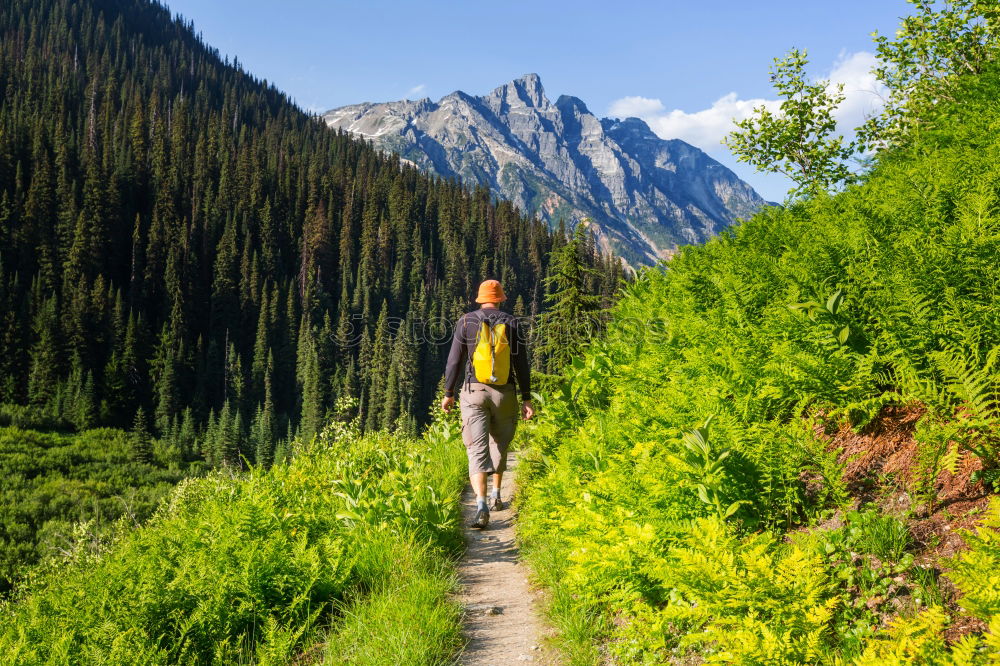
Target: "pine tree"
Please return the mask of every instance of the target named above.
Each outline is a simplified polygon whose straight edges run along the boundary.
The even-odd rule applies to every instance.
[[[188,407],[183,411],[176,437],[176,442],[183,460],[192,460],[196,449],[197,435],[192,409]]]
[[[131,456],[134,461],[141,463],[151,463],[153,458],[152,439],[144,409],[140,407],[136,411],[133,423],[131,438],[132,449]]]
[[[219,434],[218,420],[215,413],[214,409],[210,409],[206,422],[205,430],[201,439],[201,453],[203,458],[211,465],[215,465],[219,464],[219,448],[218,444]]]
[[[258,316],[251,368],[249,393],[252,400],[257,401],[263,399],[265,375],[268,359],[270,355],[269,336],[269,322],[270,318],[269,297],[269,290],[265,288],[262,292]]]
[[[512,312],[515,317],[520,319],[526,316],[527,314],[523,297],[524,296],[518,295],[513,308]]]
[[[169,422],[177,413],[180,405],[179,390],[177,378],[177,364],[174,353],[167,346],[170,342],[164,342],[161,337],[161,348],[162,356],[157,360],[160,368],[159,375],[155,383],[156,405],[155,415],[156,427],[161,431],[165,430]]]
[[[213,458],[216,464],[234,467],[241,466],[240,453],[240,440],[242,433],[242,421],[238,410],[233,408],[230,401],[226,400],[219,415],[214,434],[213,448],[214,448]]]
[[[243,417],[239,409],[234,409],[233,411],[231,424],[222,450],[224,463],[233,467],[242,468],[245,460],[244,449],[243,443],[245,438]]]
[[[242,409],[245,403],[246,384],[243,369],[243,365],[242,360],[234,342],[230,342],[226,357],[226,399],[231,400],[238,409]]]
[[[384,426],[385,422],[384,417],[387,410],[386,397],[391,358],[391,333],[389,329],[388,306],[387,302],[383,301],[380,314],[376,323],[370,359],[366,373],[366,377],[369,388],[366,421],[366,428],[370,430],[376,430]]]
[[[48,404],[56,388],[60,371],[58,342],[59,338],[58,319],[56,312],[56,302],[54,298],[48,298],[39,308],[34,320],[33,329],[35,340],[30,352],[31,366],[28,387],[29,402],[38,407]],[[15,350],[6,350],[12,354]]]
[[[85,430],[93,427],[96,423],[98,413],[95,387],[92,373],[88,370],[75,375],[71,375],[71,383],[74,376],[79,378],[79,385],[75,388],[74,407],[69,419],[79,431]]]
[[[258,407],[251,427],[249,444],[253,451],[255,463],[266,468],[270,467],[274,461],[275,429],[273,409],[270,405],[265,404]]]
[[[275,439],[277,435],[277,423],[273,406],[271,377],[273,365],[273,357],[269,352],[264,373],[264,392],[263,401],[258,407],[254,420],[251,432],[251,444],[256,464],[269,468],[274,463],[274,455]]]
[[[583,253],[588,232],[583,225],[578,225],[571,239],[564,245],[553,251],[550,257],[549,276],[544,282],[549,292],[546,298],[548,310],[540,319],[539,345],[535,353],[544,359],[545,366],[549,372],[557,372],[577,354],[593,335],[598,321],[595,316],[600,304],[600,296],[587,291],[586,281],[597,272],[584,263]]]
[[[408,419],[413,413],[419,370],[416,351],[411,328],[411,321],[408,316],[393,340],[389,376],[387,384],[385,402],[385,413],[383,417],[383,429],[388,430],[400,429],[413,434],[415,424]]]
[[[24,349],[28,346],[29,334],[27,311],[27,303],[17,303],[16,295],[19,290],[17,278],[12,278],[9,283],[4,276],[2,257],[0,257],[0,349]],[[23,375],[27,359],[22,355],[1,355],[0,360],[0,403],[21,403],[27,398],[26,388],[20,380]]]
[[[304,316],[302,322],[303,328],[299,336],[299,366],[298,379],[301,393],[300,426],[300,435],[307,439],[318,433],[322,429],[325,412],[323,402],[322,379],[320,375],[320,366],[315,337]]]

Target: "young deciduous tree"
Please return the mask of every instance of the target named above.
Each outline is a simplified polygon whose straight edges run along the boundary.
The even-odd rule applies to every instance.
[[[842,83],[832,86],[826,81],[808,82],[805,75],[806,52],[793,49],[786,57],[776,59],[771,78],[782,100],[777,112],[762,106],[755,109],[755,116],[735,123],[738,128],[723,141],[740,160],[754,165],[758,171],[782,173],[795,182],[789,196],[806,195],[828,190],[855,177],[847,163],[852,156],[871,153],[902,144],[913,131],[932,123],[942,102],[954,101],[960,80],[978,74],[1000,54],[1000,5],[994,0],[909,0],[916,12],[904,18],[894,38],[873,33],[879,63],[872,72],[887,91],[882,112],[867,119],[850,142],[837,133],[833,112],[844,99]]]
[[[908,0],[917,9],[914,15],[904,17],[894,39],[873,32],[879,63],[872,72],[889,91],[882,113],[869,119],[858,131],[859,143],[871,151],[899,144],[910,131],[926,123],[938,102],[954,100],[955,86],[961,77],[980,74],[987,63],[995,61],[1000,45],[1000,4],[993,0],[951,0],[941,3],[930,0]]]
[[[783,58],[775,58],[770,78],[782,101],[776,113],[765,106],[757,107],[752,117],[736,122],[738,129],[727,136],[724,142],[739,160],[753,165],[759,171],[777,172],[786,176],[796,184],[789,192],[790,197],[812,194],[830,189],[851,179],[853,175],[847,163],[855,151],[855,144],[836,134],[836,122],[833,113],[845,97],[842,83],[831,87],[828,81],[809,82],[805,72],[808,60],[806,51],[793,49]]]

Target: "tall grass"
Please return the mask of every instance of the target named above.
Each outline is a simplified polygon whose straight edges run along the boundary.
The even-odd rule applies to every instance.
[[[184,481],[144,528],[123,532],[114,544],[99,554],[83,548],[58,570],[37,579],[21,598],[3,609],[0,648],[6,663],[215,664],[284,664],[303,659],[333,663],[371,663],[378,654],[399,663],[429,664],[445,662],[459,647],[458,611],[446,598],[453,582],[446,560],[459,546],[457,495],[462,483],[463,451],[447,427],[439,427],[422,441],[386,435],[326,434],[300,449],[291,463],[236,476],[220,472],[201,479]]]

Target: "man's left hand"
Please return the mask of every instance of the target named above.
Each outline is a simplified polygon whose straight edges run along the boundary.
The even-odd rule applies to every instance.
[[[521,409],[521,415],[523,419],[527,421],[532,419],[535,413],[531,400],[526,400],[522,402]]]

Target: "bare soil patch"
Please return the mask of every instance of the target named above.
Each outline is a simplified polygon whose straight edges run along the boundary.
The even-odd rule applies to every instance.
[[[840,450],[838,460],[844,467],[843,479],[857,506],[874,502],[884,511],[904,518],[914,541],[913,551],[916,563],[940,573],[946,570],[948,560],[966,547],[962,533],[973,529],[987,507],[992,493],[980,482],[971,482],[972,474],[982,468],[981,461],[969,452],[962,453],[955,474],[943,469],[933,481],[934,500],[917,504],[913,492],[921,473],[919,447],[913,433],[925,410],[919,405],[887,406],[868,426],[857,432],[844,422],[832,430],[817,426],[816,436],[827,441],[828,450]],[[958,605],[958,593],[946,578],[939,578],[939,585],[947,609],[953,617],[945,636],[953,641],[969,633],[984,631],[985,625],[980,620],[963,615]]]

